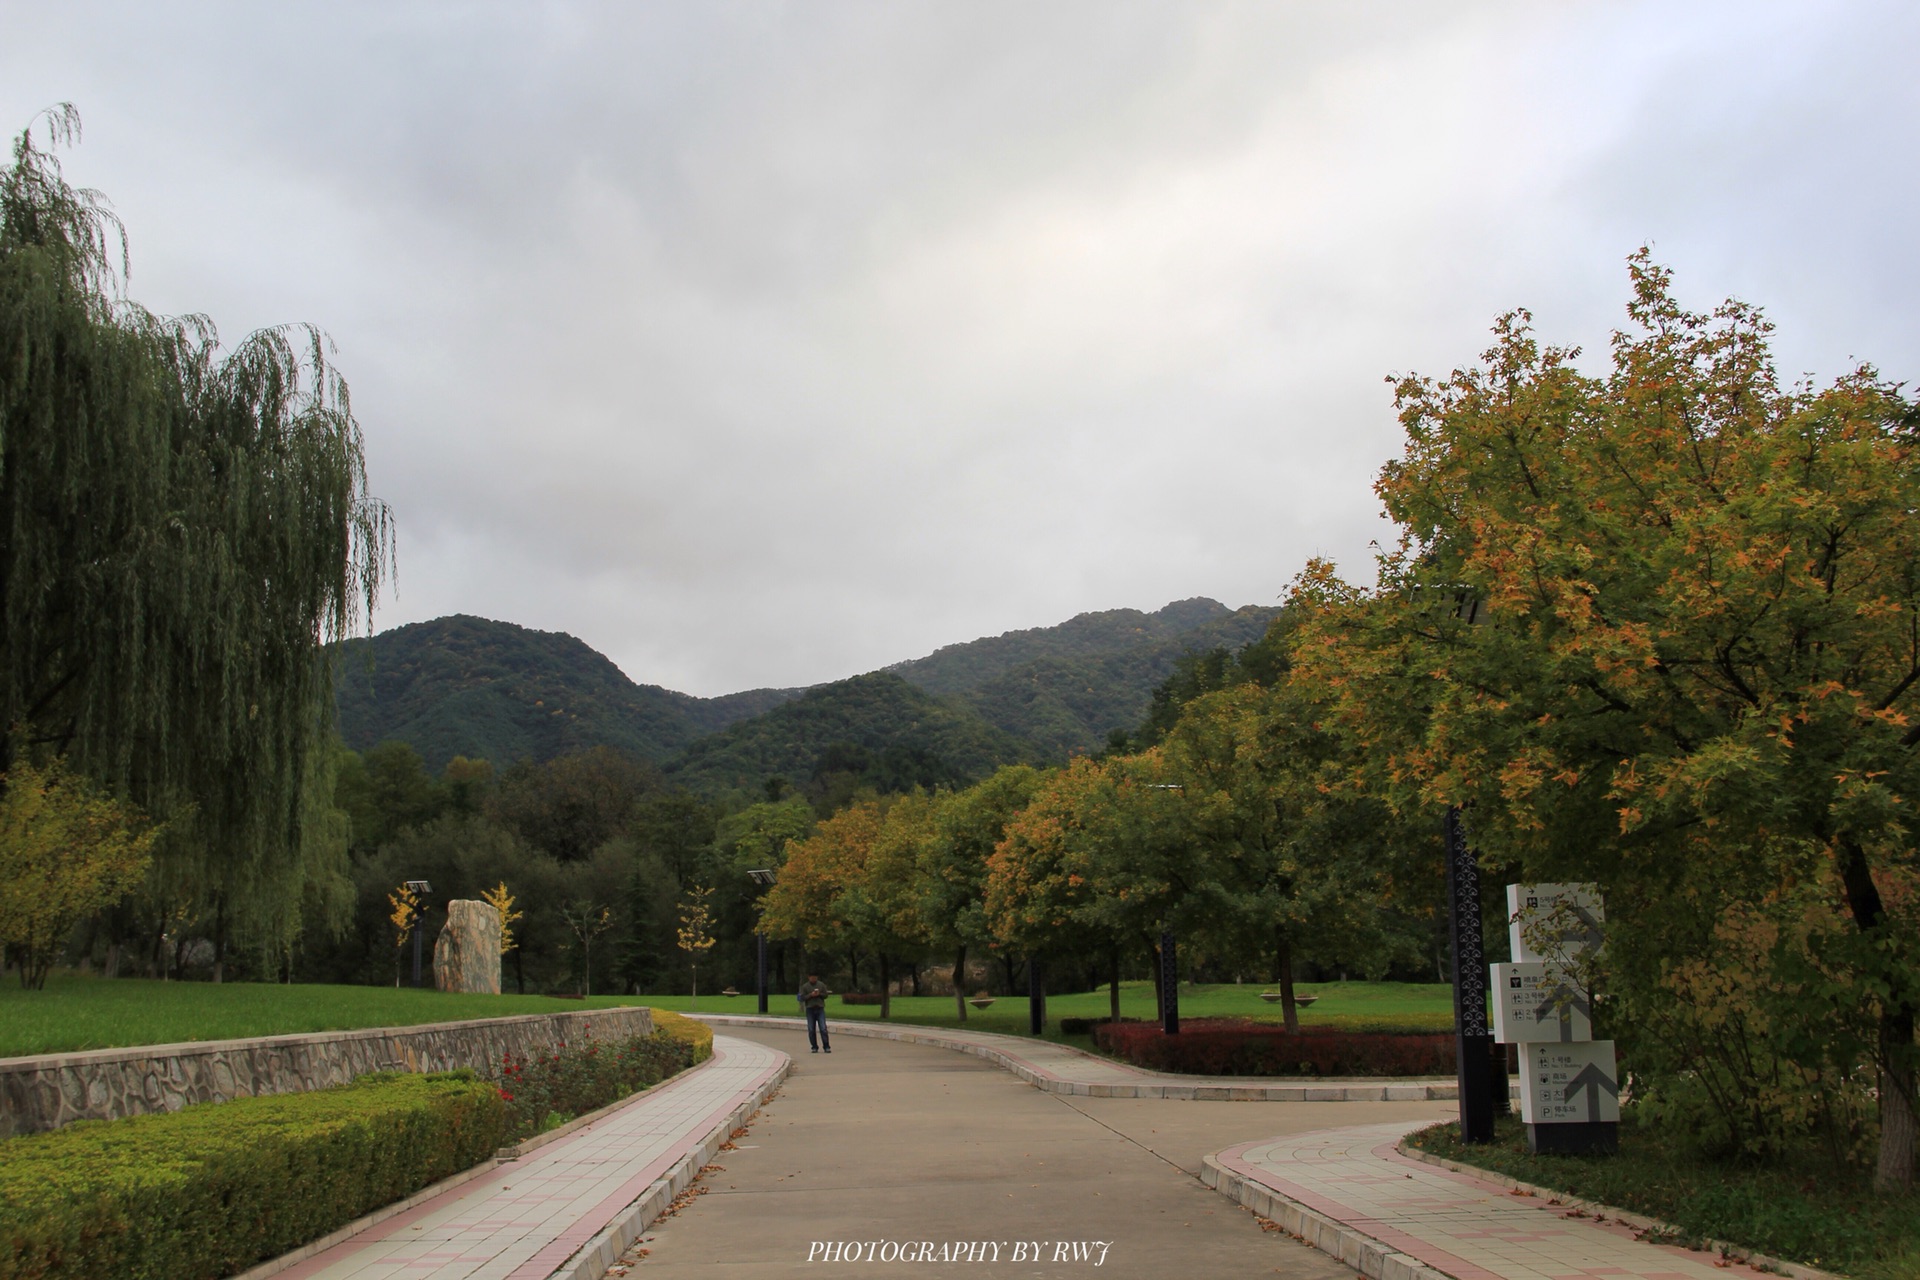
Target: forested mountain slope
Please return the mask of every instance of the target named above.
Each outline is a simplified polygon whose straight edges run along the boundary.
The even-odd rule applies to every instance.
[[[889,672],[878,672],[811,688],[799,697],[693,744],[665,767],[670,779],[698,792],[762,794],[769,779],[778,778],[816,798],[839,787],[868,784],[886,792],[914,786],[962,785],[985,776],[1000,764],[1033,760],[1039,755],[1034,745],[995,728],[953,699],[937,698]]]
[[[801,689],[763,689],[704,699],[633,681],[604,656],[572,636],[459,614],[346,642],[335,652],[339,728],[348,746],[363,750],[388,739],[409,742],[436,774],[455,755],[489,759],[500,769],[524,757],[539,762],[594,746],[611,746],[666,767],[700,789],[759,788],[767,776],[780,776],[803,788],[814,774],[975,776],[978,769],[1013,759],[1054,760],[1102,747],[1113,729],[1134,730],[1144,720],[1154,687],[1167,678],[1181,654],[1220,647],[1235,650],[1262,634],[1278,610],[1251,606],[1233,612],[1208,599],[1193,599],[1149,613],[1129,609],[1083,614],[1067,622],[944,647],[932,655],[810,691],[822,695],[800,707]],[[868,760],[819,760],[818,753],[837,743],[868,752]]]
[[[1050,759],[1101,747],[1114,729],[1132,731],[1145,719],[1153,688],[1168,677],[1182,654],[1216,648],[1236,649],[1262,636],[1280,609],[1252,605],[1232,612],[1209,598],[1175,602],[1152,614],[1126,609],[1084,614],[1056,627],[1020,631],[944,648],[927,657],[887,668],[930,692],[953,694],[994,727],[1037,744]]]
[[[339,728],[348,746],[363,750],[388,739],[409,742],[436,773],[456,754],[488,759],[502,767],[524,757],[539,761],[595,746],[610,745],[648,761],[663,762],[696,740],[793,698],[799,690],[757,690],[708,700],[632,681],[605,657],[573,636],[456,614],[346,642],[336,650],[335,678]]]

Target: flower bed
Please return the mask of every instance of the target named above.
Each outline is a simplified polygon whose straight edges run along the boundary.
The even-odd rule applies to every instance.
[[[1093,1029],[1096,1046],[1134,1064],[1156,1070],[1203,1075],[1246,1076],[1416,1076],[1453,1075],[1456,1068],[1454,1037],[1446,1033],[1407,1033],[1310,1030],[1288,1033],[1284,1028],[1232,1019],[1198,1019],[1184,1022],[1180,1034],[1167,1037],[1157,1023],[1102,1023]]]
[[[108,1276],[137,1280],[207,1280],[235,1274],[491,1157],[503,1140],[506,1109],[496,1089],[467,1071],[426,1075],[368,1075],[346,1086],[304,1093],[244,1098],[117,1120],[76,1123],[56,1131],[6,1139],[0,1154],[0,1280],[88,1280]]]

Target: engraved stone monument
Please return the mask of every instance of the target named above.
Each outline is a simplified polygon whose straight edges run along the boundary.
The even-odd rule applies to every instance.
[[[437,988],[444,991],[499,994],[501,989],[501,925],[499,912],[487,902],[475,900],[454,900],[447,903],[447,919],[434,948],[434,977]]]

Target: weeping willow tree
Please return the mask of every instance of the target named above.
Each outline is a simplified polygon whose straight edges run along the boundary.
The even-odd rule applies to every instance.
[[[64,106],[47,113],[15,142],[12,165],[0,173],[0,700],[8,732],[0,756],[57,757],[170,823],[152,875],[157,896],[199,916],[223,963],[230,940],[283,948],[298,927],[302,902],[343,883],[345,844],[331,818],[332,691],[324,645],[350,633],[371,608],[392,553],[388,511],[366,492],[361,436],[323,336],[308,327],[265,330],[224,351],[208,318],[159,318],[126,299],[126,233],[98,194],[68,186],[52,148],[78,140],[78,116]]]

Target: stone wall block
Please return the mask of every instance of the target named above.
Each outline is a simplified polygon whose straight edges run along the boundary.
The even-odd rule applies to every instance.
[[[613,1040],[652,1032],[651,1009],[629,1007],[404,1027],[140,1047],[0,1060],[0,1138],[57,1128],[78,1119],[109,1119],[246,1096],[305,1091],[345,1083],[365,1073],[388,1070],[426,1071],[468,1068],[489,1076],[498,1071],[504,1054],[525,1058],[591,1039]]]

